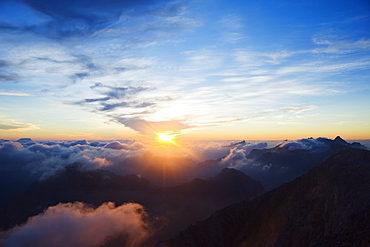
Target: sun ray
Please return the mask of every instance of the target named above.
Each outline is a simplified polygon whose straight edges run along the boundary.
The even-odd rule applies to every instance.
[[[162,132],[156,133],[157,137],[154,141],[164,144],[164,145],[159,146],[155,147],[160,149],[165,148],[166,152],[166,156],[173,152],[171,151],[178,150],[173,153],[176,153],[184,157],[188,157],[194,160],[201,161],[202,159],[201,157],[189,148],[182,144],[175,141],[178,137],[179,134],[173,134],[173,132]]]

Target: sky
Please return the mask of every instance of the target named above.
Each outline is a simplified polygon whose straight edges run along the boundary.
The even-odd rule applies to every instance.
[[[166,132],[188,140],[278,140],[320,136],[331,138],[339,135],[346,139],[370,139],[370,2],[366,0],[341,1],[236,1],[207,0],[203,1],[117,0],[0,0],[0,138],[15,140],[24,136],[37,140],[97,140],[154,138],[156,133]]]

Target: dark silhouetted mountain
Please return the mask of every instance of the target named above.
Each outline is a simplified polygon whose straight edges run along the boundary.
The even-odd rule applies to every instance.
[[[370,151],[358,149],[348,149],[340,152],[327,160],[319,166],[312,169],[309,173],[298,178],[293,181],[253,199],[234,204],[216,212],[209,218],[192,226],[163,246],[200,246],[204,247],[209,246],[215,247],[220,246],[321,246],[370,246]]]
[[[160,236],[161,239],[166,239],[177,234],[180,230],[184,229],[189,225],[197,221],[205,219],[211,215],[215,211],[236,202],[242,201],[257,196],[263,192],[263,187],[259,182],[252,179],[238,170],[225,168],[221,173],[212,178],[202,180],[198,178],[190,182],[179,186],[161,188],[163,199],[162,204],[156,212],[175,222],[170,224],[165,233]]]
[[[221,172],[214,177],[206,180],[200,179],[198,178],[189,183],[186,183],[182,185],[170,188],[166,188],[167,192],[172,192],[190,197],[191,197],[195,200],[206,200],[214,202],[218,202],[224,204],[229,204],[236,199],[242,200],[253,197],[263,192],[263,187],[259,182],[252,179],[250,177],[239,171],[234,169],[224,168]]]
[[[83,170],[83,165],[79,163],[74,163],[61,170],[51,177],[34,183],[26,192],[12,200],[9,204],[0,211],[0,227],[5,230],[25,222],[29,217],[39,214],[49,207],[61,203],[80,201],[91,205],[98,206],[105,202],[111,201],[118,205],[128,202],[134,202],[142,204],[150,215],[163,217],[167,219],[167,225],[154,237],[158,239],[164,239],[175,236],[179,231],[184,229],[190,224],[208,217],[215,211],[228,205],[257,196],[263,191],[261,184],[239,171],[232,169],[224,169],[218,176],[206,180],[196,179],[189,183],[172,187],[155,187],[147,180],[134,175],[120,176],[106,170]]]
[[[17,142],[18,142],[22,144],[24,146],[30,146],[36,144],[36,142],[35,142],[30,138],[21,138],[16,141]]]
[[[43,180],[33,183],[29,189],[23,194],[14,199],[4,208],[0,212],[0,217],[1,227],[6,229],[15,225],[25,222],[28,217],[36,215],[42,212],[48,207],[61,203],[80,201],[97,206],[107,201],[113,201],[119,204],[129,201],[133,199],[139,200],[143,191],[149,193],[154,189],[149,182],[134,175],[122,177],[110,172],[102,170],[95,170],[85,171],[81,170],[82,164],[74,163],[66,167],[58,172],[53,176]]]
[[[0,171],[0,208],[4,207],[14,196],[19,195],[25,192],[33,182],[37,181],[37,177],[32,174],[28,171],[22,171],[24,170],[17,171],[9,170],[11,171],[4,170],[6,171]]]
[[[334,139],[334,143],[335,142],[342,145],[347,145],[350,143],[348,143],[343,139],[339,136],[338,136]]]
[[[127,157],[121,164],[114,167],[110,167],[110,170],[116,173],[121,175],[136,174],[140,174],[140,176],[150,181],[157,186],[161,187],[179,185],[183,183],[191,181],[194,178],[192,172],[196,163],[192,160],[188,158],[178,157],[161,157],[151,154],[149,152],[141,156],[133,157]]]

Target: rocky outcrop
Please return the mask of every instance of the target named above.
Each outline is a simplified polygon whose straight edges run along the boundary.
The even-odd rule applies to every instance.
[[[219,210],[209,218],[192,226],[164,245],[165,246],[294,246],[366,246],[370,244],[370,151],[355,149],[347,149],[327,160],[321,165],[313,169],[309,173],[298,178],[293,181],[249,201],[244,201]]]

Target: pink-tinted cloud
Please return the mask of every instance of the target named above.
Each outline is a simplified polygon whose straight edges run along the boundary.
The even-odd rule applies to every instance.
[[[140,245],[151,235],[152,231],[149,223],[146,221],[147,215],[144,209],[140,204],[132,203],[125,204],[117,207],[111,202],[105,203],[95,209],[80,202],[60,204],[48,208],[44,213],[30,218],[26,224],[14,228],[7,233],[3,243],[5,247],[11,247],[15,246],[22,247],[30,246],[47,247],[59,247],[72,246],[87,247],[100,246],[104,244],[115,243],[119,243],[123,246],[135,247]]]

